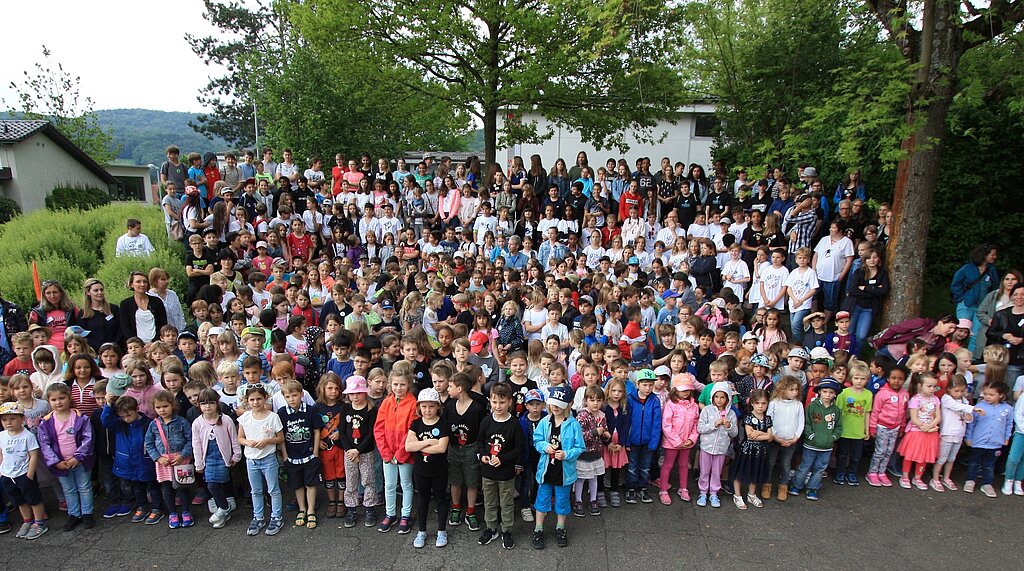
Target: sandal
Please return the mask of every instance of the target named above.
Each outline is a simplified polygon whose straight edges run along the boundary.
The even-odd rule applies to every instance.
[[[306,519],[307,520],[306,527],[309,529],[313,529],[317,527],[317,518],[315,514],[309,513]]]
[[[306,526],[306,513],[300,510],[296,516],[295,525],[301,527]]]

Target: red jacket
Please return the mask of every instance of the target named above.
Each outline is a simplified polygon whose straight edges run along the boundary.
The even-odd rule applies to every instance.
[[[413,421],[417,416],[417,404],[416,397],[410,392],[398,402],[393,395],[389,395],[380,405],[374,427],[374,437],[379,452],[385,464],[394,459],[403,464],[412,462],[412,455],[406,451],[405,444],[408,431]]]

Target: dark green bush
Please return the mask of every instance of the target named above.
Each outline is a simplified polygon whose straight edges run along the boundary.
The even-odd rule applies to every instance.
[[[65,210],[88,210],[109,204],[112,200],[109,192],[98,188],[74,186],[75,187],[56,187],[45,200],[46,208],[52,211]]]
[[[22,213],[20,206],[17,202],[9,198],[0,196],[0,224],[4,224]]]

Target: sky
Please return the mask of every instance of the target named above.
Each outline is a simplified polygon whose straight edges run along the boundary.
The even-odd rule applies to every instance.
[[[214,33],[214,28],[202,18],[203,0],[175,0],[171,4],[151,0],[94,0],[87,2],[67,0],[6,1],[0,17],[7,23],[0,37],[0,52],[2,59],[0,78],[0,98],[9,102],[15,99],[10,81],[21,82],[23,70],[34,76],[34,63],[43,61],[42,44],[51,50],[51,62],[62,64],[67,73],[81,77],[80,97],[92,97],[95,109],[140,108],[170,111],[203,111],[195,96],[211,76],[219,75],[219,69],[209,67],[193,52],[184,38],[185,33],[202,36]]]

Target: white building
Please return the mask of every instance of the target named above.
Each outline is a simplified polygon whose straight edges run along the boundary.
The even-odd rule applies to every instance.
[[[662,157],[669,157],[673,163],[680,162],[701,164],[707,172],[712,162],[711,154],[717,122],[713,114],[716,107],[711,103],[697,103],[680,108],[675,120],[660,121],[650,131],[656,141],[664,135],[662,141],[653,143],[640,142],[632,132],[626,135],[625,140],[630,149],[624,154],[615,149],[609,150],[599,150],[592,144],[582,142],[580,134],[570,129],[558,126],[537,113],[525,113],[520,118],[525,124],[536,120],[538,133],[552,136],[540,144],[520,144],[510,148],[498,148],[496,157],[498,161],[510,164],[513,156],[521,156],[529,168],[529,156],[539,153],[545,166],[549,171],[557,158],[563,158],[570,169],[574,165],[578,151],[586,152],[591,165],[603,166],[608,158],[625,158],[632,168],[638,157],[650,157],[653,171],[657,169]],[[499,116],[499,130],[503,127],[504,116]]]

